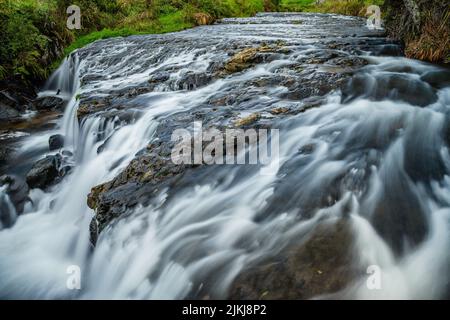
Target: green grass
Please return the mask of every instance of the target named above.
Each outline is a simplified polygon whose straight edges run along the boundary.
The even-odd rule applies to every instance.
[[[311,12],[331,13],[335,13],[347,15],[364,15],[365,11],[364,9],[370,5],[377,5],[381,6],[384,2],[384,0],[326,0],[319,4],[316,4],[316,0],[281,0],[280,6],[281,10],[286,11]]]
[[[132,28],[126,27],[115,29],[106,28],[100,31],[95,31],[79,37],[69,46],[64,51],[66,56],[75,50],[83,47],[95,41],[115,37],[124,37],[134,35],[166,33],[184,30],[194,26],[194,24],[190,22],[186,22],[183,17],[183,12],[174,12],[176,13],[167,14],[159,17],[157,23],[149,23],[145,26],[141,26],[138,28]]]
[[[310,11],[314,9],[315,0],[281,0],[280,3],[280,9],[284,11],[298,11],[296,12]]]

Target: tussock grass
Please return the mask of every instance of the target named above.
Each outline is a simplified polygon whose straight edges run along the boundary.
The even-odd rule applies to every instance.
[[[441,62],[450,63],[450,9],[440,15],[433,14],[432,12],[428,11],[423,15],[424,23],[421,34],[418,38],[409,40],[406,41],[406,48],[405,52],[408,57],[433,62]]]

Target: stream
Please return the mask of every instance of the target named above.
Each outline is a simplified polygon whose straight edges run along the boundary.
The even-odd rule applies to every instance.
[[[450,85],[448,68],[402,57],[400,44],[386,38],[382,31],[368,30],[364,19],[336,15],[268,13],[251,18],[225,19],[216,24],[168,34],[106,39],[91,44],[69,55],[38,94],[40,99],[63,99],[64,107],[59,115],[51,118],[51,126],[12,128],[0,135],[0,143],[10,143],[15,151],[7,163],[0,167],[0,175],[10,175],[0,187],[0,299],[254,299],[262,298],[441,299],[450,297]],[[200,120],[204,129],[237,127],[278,129],[279,135],[279,168],[272,174],[261,174],[261,165],[242,164],[222,165],[178,165],[171,163],[172,133],[181,128],[194,133]],[[33,165],[48,155],[57,163],[57,179],[41,187],[27,188],[24,181]],[[368,267],[381,269],[381,287],[373,290],[367,286]],[[71,265],[81,270],[80,290],[70,290],[67,285]],[[51,152],[47,147],[50,136],[64,136],[64,144]]]

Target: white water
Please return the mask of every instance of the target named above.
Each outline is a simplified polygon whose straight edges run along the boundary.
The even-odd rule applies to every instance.
[[[124,125],[116,118],[108,119],[98,116],[87,117],[79,126],[76,115],[78,105],[77,94],[101,94],[105,91],[140,83],[161,65],[171,65],[190,70],[202,70],[214,54],[206,52],[197,63],[192,51],[177,52],[154,64],[144,67],[146,59],[162,54],[160,48],[150,52],[144,50],[111,65],[105,60],[130,48],[133,44],[124,39],[81,59],[66,60],[50,81],[46,91],[48,95],[58,88],[71,97],[58,130],[66,136],[65,148],[73,151],[74,155],[70,160],[75,166],[73,173],[48,192],[33,189],[30,196],[34,205],[28,205],[13,227],[0,231],[0,298],[81,298],[181,299],[200,293],[206,286],[213,297],[224,297],[231,282],[243,267],[263,256],[280,250],[293,238],[306,235],[323,219],[337,219],[342,213],[342,205],[350,201],[353,205],[350,215],[355,238],[355,250],[361,266],[378,265],[383,271],[382,290],[367,290],[364,279],[351,285],[338,295],[351,298],[380,298],[403,299],[438,298],[447,292],[450,237],[450,176],[423,182],[410,179],[405,168],[405,152],[414,147],[418,156],[426,158],[429,147],[439,155],[448,174],[450,167],[448,148],[441,139],[450,105],[450,89],[440,89],[438,101],[425,109],[406,103],[387,99],[375,102],[361,97],[348,104],[341,104],[339,93],[330,96],[326,105],[279,122],[281,165],[298,158],[298,149],[313,142],[317,147],[306,163],[284,177],[294,180],[291,199],[299,203],[307,203],[327,188],[333,179],[345,173],[355,179],[365,174],[369,175],[367,191],[347,189],[341,199],[329,208],[318,209],[311,219],[299,221],[295,206],[260,221],[256,218],[273,196],[279,177],[260,175],[258,170],[249,171],[244,179],[237,180],[240,174],[239,168],[227,167],[226,179],[220,183],[213,176],[210,182],[183,189],[168,201],[165,191],[160,194],[156,205],[135,208],[130,214],[107,227],[101,234],[94,250],[89,243],[89,225],[94,213],[86,206],[86,197],[92,187],[112,179],[119,174],[141,149],[154,139],[159,116],[170,117],[175,111],[190,110],[229,85],[264,75],[272,75],[276,66],[286,64],[285,60],[264,64],[239,76],[218,80],[199,90],[174,92],[155,92],[142,95],[149,103],[144,107],[142,116],[132,124]],[[426,215],[429,232],[419,247],[408,249],[398,258],[369,222],[376,207],[392,189],[401,196],[406,190],[417,198]],[[401,58],[373,58],[372,74],[386,73],[386,65],[409,66],[420,74],[435,67]],[[82,274],[82,290],[67,290],[67,269],[70,265],[80,265]],[[49,133],[23,141],[24,150],[46,143]],[[95,80],[80,86],[79,81],[83,74],[108,74],[109,80]],[[97,149],[106,140],[106,147],[97,155]],[[97,142],[97,135],[101,130],[102,138]]]

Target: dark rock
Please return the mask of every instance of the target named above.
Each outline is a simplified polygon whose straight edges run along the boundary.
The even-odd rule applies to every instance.
[[[170,74],[171,73],[162,71],[163,72],[158,72],[154,74],[151,75],[149,81],[151,83],[158,83],[163,82],[169,79],[170,78]]]
[[[11,107],[0,102],[0,121],[9,121],[16,118],[20,115],[18,111],[15,109]]]
[[[353,238],[351,228],[346,220],[342,220],[332,225],[324,223],[316,227],[307,239],[299,245],[294,245],[286,249],[276,257],[268,259],[248,268],[243,270],[233,283],[230,290],[229,299],[236,300],[263,300],[309,299],[319,295],[336,293],[344,288],[354,280],[364,274],[364,269],[355,264],[352,250]]]
[[[61,98],[48,96],[49,97],[45,97],[37,98],[33,103],[36,109],[40,111],[45,110],[62,110],[65,106],[66,102]]]
[[[113,220],[126,212],[127,208],[131,208],[140,203],[144,203],[173,180],[182,174],[187,167],[183,164],[177,165],[172,162],[171,155],[171,149],[173,145],[164,143],[148,145],[147,151],[141,155],[136,157],[118,176],[111,181],[92,188],[91,192],[88,196],[87,203],[90,208],[96,210],[96,215],[97,229],[99,233]],[[95,234],[90,236],[95,239]]]
[[[17,213],[20,214],[23,212],[25,204],[30,201],[29,196],[28,198],[29,188],[27,184],[24,179],[17,176],[2,176],[0,179],[0,186],[7,185],[6,193],[7,193],[10,199],[14,206]]]
[[[64,166],[64,168],[63,166],[59,172],[59,175],[62,177],[69,175],[73,170],[74,167],[72,166]]]
[[[58,154],[54,155],[50,155],[36,162],[32,167],[26,176],[26,180],[30,188],[37,188],[44,189],[56,183],[60,176],[59,171],[61,163],[62,157]]]
[[[209,75],[205,73],[200,73],[188,72],[184,74],[176,81],[177,90],[194,90],[198,88],[202,87],[206,85],[211,81],[212,77]]]
[[[441,70],[429,71],[425,73],[425,74],[421,76],[421,80],[426,82],[432,86],[436,88],[442,88],[448,86],[450,86],[450,71],[442,69]]]
[[[379,75],[363,74],[358,74],[352,78],[347,86],[343,90],[343,101],[347,102],[357,97],[363,97],[377,101],[389,98],[395,100],[405,101],[410,104],[423,107],[431,104],[437,101],[437,95],[431,86],[425,82],[412,77],[406,74],[383,74]]]
[[[74,154],[70,151],[68,150],[64,150],[60,153],[64,156],[67,157],[72,157],[73,155]]]
[[[10,157],[11,154],[14,150],[10,147],[6,145],[0,145],[0,165],[4,165]]]
[[[21,113],[25,111],[28,103],[28,94],[24,92],[20,88],[16,88],[13,84],[12,86],[6,85],[5,89],[2,88],[1,81],[0,84],[0,89],[4,89],[0,91],[0,121],[9,121],[14,120],[19,117]],[[23,96],[20,95],[23,93]]]
[[[401,56],[403,55],[403,51],[401,47],[399,45],[395,44],[387,44],[382,46],[377,50],[375,52],[376,55],[385,56]]]
[[[62,148],[64,145],[64,136],[60,134],[55,134],[57,135],[52,135],[49,139],[49,147],[50,151],[56,150]]]

